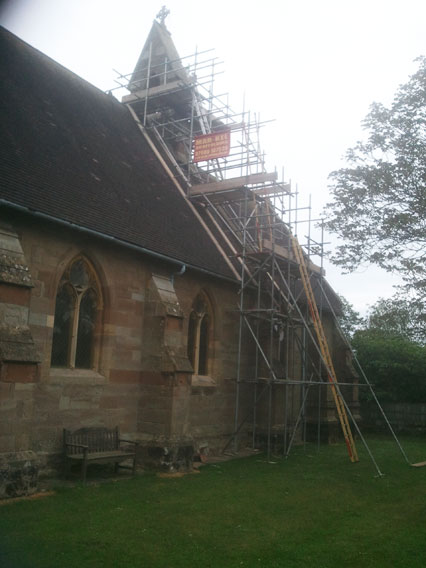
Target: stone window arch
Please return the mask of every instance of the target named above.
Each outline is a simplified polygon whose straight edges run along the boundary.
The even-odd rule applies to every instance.
[[[188,333],[188,357],[192,365],[195,375],[208,375],[211,370],[211,346],[213,322],[211,306],[204,294],[199,294],[195,300],[189,316]]]
[[[103,305],[99,280],[91,263],[84,256],[79,256],[72,260],[65,270],[59,283],[56,298],[52,346],[51,363],[52,367],[60,367],[84,369],[93,369],[97,367],[97,355],[98,349],[97,340],[99,336],[100,316]]]

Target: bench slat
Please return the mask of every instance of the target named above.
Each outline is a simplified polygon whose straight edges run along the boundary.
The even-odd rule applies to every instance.
[[[120,459],[127,459],[132,458],[135,454],[135,452],[115,451],[104,451],[102,452],[95,452],[87,454],[87,460],[91,461],[92,460],[97,460],[102,458],[107,459],[114,461],[115,458]],[[73,454],[67,457],[74,460],[81,460],[85,458],[83,452],[78,454]]]

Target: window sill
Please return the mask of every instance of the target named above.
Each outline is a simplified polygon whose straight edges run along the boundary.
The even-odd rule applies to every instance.
[[[58,384],[66,383],[91,385],[98,384],[104,384],[107,382],[106,377],[91,369],[81,369],[59,368],[52,367],[49,374],[50,382]]]
[[[218,386],[216,382],[212,377],[205,375],[192,375],[191,384],[192,388],[193,387],[214,388]]]

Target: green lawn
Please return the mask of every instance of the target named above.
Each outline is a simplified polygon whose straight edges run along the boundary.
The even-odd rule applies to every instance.
[[[385,476],[378,479],[374,466],[358,442],[360,463],[349,463],[344,445],[322,447],[319,455],[315,447],[295,448],[288,460],[276,459],[274,464],[267,463],[262,455],[203,467],[200,474],[170,479],[161,479],[150,473],[128,480],[62,489],[53,496],[38,500],[19,501],[0,507],[0,564],[1,568],[136,567],[313,567],[317,568],[348,567],[424,568],[426,564],[426,468],[413,468],[407,465],[394,442],[376,439],[369,444]],[[414,462],[426,460],[426,440],[410,438],[401,440],[408,455]]]

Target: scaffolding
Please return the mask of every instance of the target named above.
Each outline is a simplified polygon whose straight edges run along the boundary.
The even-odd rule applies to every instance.
[[[198,52],[188,57],[170,57],[170,50],[159,50],[152,41],[142,54],[134,73],[126,75],[118,74],[116,90],[128,90],[122,101],[131,108],[189,200],[203,217],[226,249],[235,272],[239,274],[240,285],[238,306],[239,322],[234,430],[224,450],[237,447],[240,434],[250,432],[253,448],[263,441],[269,459],[277,447],[287,457],[296,439],[306,442],[308,435],[312,440],[312,425],[316,425],[316,441],[320,444],[323,426],[337,420],[330,390],[336,391],[342,405],[339,411],[349,418],[367,449],[379,474],[381,473],[362,436],[351,408],[357,379],[327,381],[330,364],[325,358],[315,333],[308,309],[309,299],[300,271],[300,261],[292,243],[297,236],[303,247],[303,262],[320,319],[326,310],[334,314],[330,289],[324,279],[324,230],[316,240],[312,235],[311,203],[306,207],[299,207],[297,189],[275,171],[267,171],[265,156],[260,147],[260,131],[268,121],[260,121],[259,116],[244,109],[239,113],[232,112],[226,94],[216,95],[214,91],[216,77],[221,71],[222,63],[208,51]],[[193,150],[194,138],[222,132],[228,132],[230,143],[227,155],[195,162]],[[350,399],[349,405],[342,393],[346,389]],[[250,394],[249,412],[243,413]],[[251,352],[251,360],[247,363],[247,351]]]

